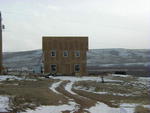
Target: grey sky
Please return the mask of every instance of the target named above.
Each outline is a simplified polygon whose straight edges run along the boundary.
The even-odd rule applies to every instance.
[[[0,0],[0,10],[2,11],[3,21],[4,25],[5,23],[6,28],[3,33],[4,51],[17,51],[24,50],[41,49],[42,43],[42,36],[54,35],[58,35],[63,36],[61,35],[85,36],[89,36],[90,48],[128,48],[135,49],[142,48],[140,49],[146,48],[150,48],[150,0]]]

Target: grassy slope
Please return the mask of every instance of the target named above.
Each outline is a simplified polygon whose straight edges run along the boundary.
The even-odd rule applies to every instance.
[[[48,87],[55,81],[53,80],[46,80],[28,81],[19,81],[15,80],[13,81],[7,81],[1,82],[4,84],[0,84],[0,95],[10,95],[10,99],[11,103],[10,105],[12,109],[13,107],[13,112],[25,110],[27,108],[33,108],[40,105],[58,105],[61,100],[64,104],[65,102],[66,104],[67,100],[64,96],[55,94],[55,93],[50,90],[49,89]],[[19,85],[14,85],[17,84]]]
[[[122,80],[124,82],[120,83],[105,83],[90,81],[83,81],[77,82],[76,81],[75,86],[80,86],[87,89],[88,91],[91,87],[94,88],[95,88],[95,92],[108,92],[108,94],[97,94],[90,92],[88,92],[81,90],[74,89],[75,92],[81,95],[86,96],[93,99],[103,101],[101,102],[107,103],[111,106],[115,106],[120,104],[123,103],[129,103],[146,104],[150,104],[149,97],[150,99],[150,97],[147,87],[137,82],[137,79],[132,77],[122,78],[124,77],[113,77],[112,79],[118,80]],[[124,94],[122,95],[112,95],[114,94]],[[132,95],[127,95],[130,94]]]
[[[64,90],[64,86],[67,82],[64,81],[57,89],[63,94],[65,95],[65,96],[57,94],[56,94],[50,90],[49,89],[48,87],[53,83],[57,81],[58,80],[48,79],[40,79],[32,76],[32,79],[36,79],[36,81],[23,80],[21,81],[16,80],[10,81],[8,80],[1,82],[0,87],[0,95],[10,95],[10,105],[12,109],[13,107],[13,112],[22,111],[28,108],[32,108],[33,110],[36,106],[43,105],[53,105],[64,104],[68,102],[68,98],[64,97],[66,96],[73,99],[76,100],[74,101],[82,106],[80,107],[86,108],[88,105],[89,107],[92,105],[97,101],[103,102],[104,103],[112,107],[117,107],[122,103],[129,103],[146,104],[150,104],[149,99],[150,95],[147,89],[144,85],[140,84],[137,82],[137,78],[129,77],[125,78],[121,77],[114,77],[111,79],[117,80],[121,80],[124,82],[120,83],[104,83],[92,81],[83,81],[77,82],[76,81],[75,86],[81,86],[87,89],[87,90],[93,87],[95,88],[95,92],[109,92],[109,94],[101,95],[103,94],[97,94],[90,92],[79,90],[73,89],[73,91],[79,94],[80,96],[73,95]],[[143,112],[147,110],[147,109],[137,107],[136,110],[141,112],[136,112],[139,113],[146,113],[148,112]],[[113,95],[113,93],[130,94],[132,94],[132,96],[121,96]],[[89,99],[85,99],[81,97],[82,96],[87,97]]]

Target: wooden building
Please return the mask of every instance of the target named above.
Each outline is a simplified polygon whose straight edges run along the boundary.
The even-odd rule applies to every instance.
[[[51,36],[49,37],[43,37],[43,57],[44,69],[44,73],[55,73],[58,75],[86,75],[87,73],[86,66],[87,58],[86,53],[88,50],[88,37],[77,37],[67,36],[61,37]]]

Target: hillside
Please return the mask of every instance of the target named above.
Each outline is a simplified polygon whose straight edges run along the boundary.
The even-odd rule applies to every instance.
[[[105,67],[122,66],[142,66],[146,67],[150,65],[150,50],[148,49],[138,49],[134,50],[130,49],[92,49],[88,51],[87,56],[88,60],[87,61],[88,66],[94,66]],[[3,56],[4,61],[3,62],[5,67],[14,67],[12,68],[28,67],[33,68],[34,66],[39,65],[39,62],[42,55],[42,50],[35,50],[31,51],[13,52],[5,52]]]
[[[146,66],[146,67],[150,65],[150,50],[142,49],[91,49],[93,50],[89,50],[89,52],[87,54],[88,58],[88,62],[87,60],[89,66],[95,66],[95,65],[103,67],[120,66]]]

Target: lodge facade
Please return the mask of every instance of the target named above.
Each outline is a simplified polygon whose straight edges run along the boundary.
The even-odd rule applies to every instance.
[[[86,65],[87,60],[87,56],[86,53],[88,50],[88,37],[77,37],[67,36],[61,37],[52,36],[48,37],[43,37],[42,41],[43,41],[42,47],[43,53],[43,59],[44,69],[44,73],[54,73],[58,75],[86,75],[87,73]]]

